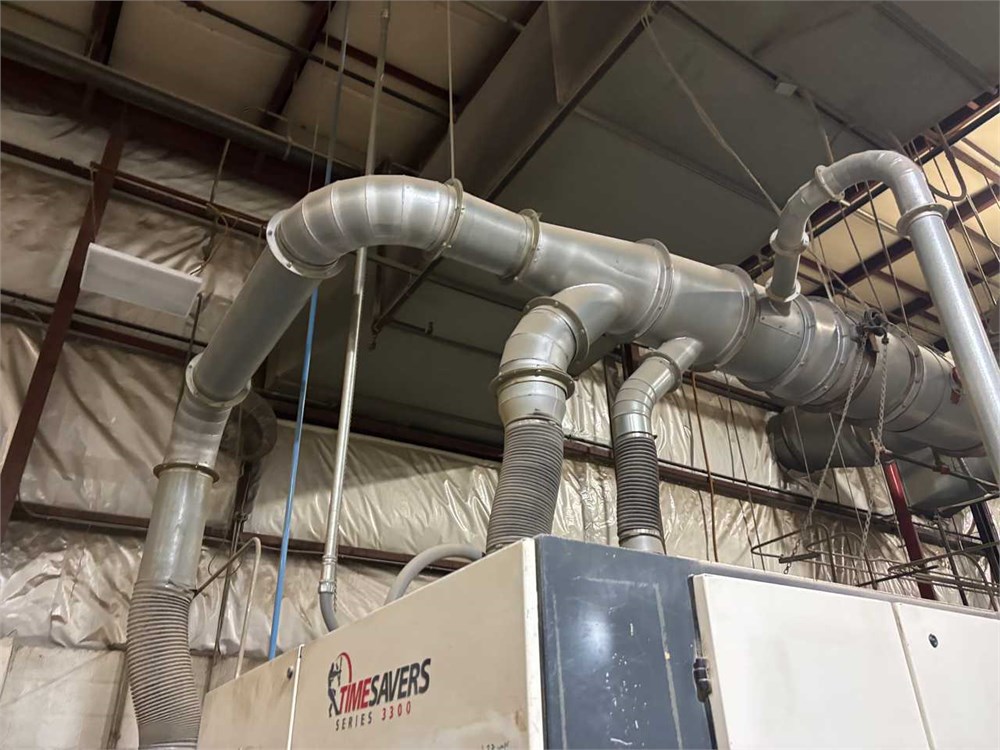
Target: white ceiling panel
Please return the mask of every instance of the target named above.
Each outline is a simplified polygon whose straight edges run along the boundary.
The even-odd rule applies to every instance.
[[[747,246],[769,235],[775,221],[774,213],[578,116],[568,118],[502,192],[499,202],[510,209],[532,208],[541,212],[543,220],[628,239],[657,238],[674,252],[711,263],[737,263],[748,254]]]
[[[784,78],[809,90],[821,101],[828,103],[871,132],[887,139],[891,132],[905,142],[985,90],[948,64],[939,53],[872,4],[848,2],[804,2],[758,3],[721,2],[717,3],[684,3],[684,9],[745,53]],[[962,8],[964,22],[971,21]]]
[[[94,2],[72,2],[57,0],[50,2],[38,2],[4,3],[0,8],[0,23],[4,27],[52,46],[79,54],[85,54],[88,45]]]
[[[816,164],[826,161],[826,152],[816,116],[804,99],[776,94],[772,80],[677,14],[666,10],[656,18],[652,31],[672,63],[734,150],[741,156],[779,205],[801,184],[809,178]],[[658,54],[649,31],[645,31],[586,97],[583,106],[654,142],[678,152],[713,171],[722,173],[748,190],[758,190],[729,153],[712,136]],[[826,117],[822,122],[838,157],[872,146]]]
[[[258,121],[290,56],[287,51],[238,28],[178,3],[142,2],[124,4],[110,64],[125,74],[212,108],[252,122]]]

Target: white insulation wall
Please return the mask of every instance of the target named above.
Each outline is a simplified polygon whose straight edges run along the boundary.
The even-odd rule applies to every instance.
[[[68,530],[36,519],[14,523],[0,553],[0,638],[0,675],[7,675],[0,698],[0,744],[7,747],[94,747],[113,735],[128,603],[142,548],[141,535],[92,529]],[[143,518],[150,514],[154,485],[151,469],[163,455],[182,374],[177,363],[73,337],[65,346],[21,488],[23,502]],[[357,435],[350,443],[340,543],[398,553],[413,553],[440,542],[468,542],[482,547],[499,466],[441,452]],[[2,289],[52,301],[88,195],[85,185],[6,158],[0,164]],[[259,240],[117,195],[111,201],[97,242],[191,273],[211,254],[204,271],[206,302],[197,337],[206,340],[232,301],[262,246]],[[706,451],[713,472],[776,487],[810,492],[811,485],[789,479],[778,469],[763,431],[767,412],[702,391],[698,392],[705,446],[703,451],[690,388],[686,386],[657,406],[654,421],[660,458],[704,469]],[[710,559],[716,545],[720,561],[761,568],[764,562],[750,554],[750,545],[801,528],[805,516],[662,483],[661,498],[668,553]],[[612,468],[568,459],[564,467],[554,533],[571,538],[615,545],[615,486]],[[107,133],[3,99],[1,114],[5,140],[85,165],[99,159]],[[305,431],[292,523],[292,539],[321,542],[330,487],[335,432],[311,427]],[[36,359],[43,328],[5,318],[0,333],[0,448],[5,452]],[[324,632],[316,601],[319,557],[295,554],[289,560],[279,644],[283,651]],[[260,491],[246,531],[279,536],[289,479],[292,428],[280,423],[277,445],[265,461]],[[128,143],[121,169],[207,198],[215,171],[139,143]],[[395,570],[368,563],[345,561],[338,568],[338,610],[347,622],[367,614],[382,603]],[[607,445],[610,441],[603,369],[598,365],[582,376],[564,425],[567,435]],[[251,610],[247,650],[253,660],[265,655],[276,576],[276,554],[265,552]],[[884,512],[887,501],[878,471],[839,472],[821,496]],[[189,322],[85,293],[79,308],[180,335],[189,335]],[[249,564],[238,569],[224,620],[222,650],[226,658],[211,678],[215,683],[231,674],[250,577]],[[265,217],[288,201],[257,187],[224,178],[216,190],[219,203]],[[221,585],[219,580],[194,602],[191,618],[191,648],[202,654],[213,648]],[[226,526],[238,471],[231,458],[221,458],[220,479],[211,496],[210,527]],[[870,555],[902,562],[898,539],[872,533],[868,544]],[[201,577],[207,577],[225,555],[217,545],[202,552]],[[126,704],[119,746],[135,746],[134,722]],[[829,578],[829,571],[800,562],[791,573]],[[198,666],[208,678],[208,657],[199,657]],[[39,714],[53,717],[40,727]]]

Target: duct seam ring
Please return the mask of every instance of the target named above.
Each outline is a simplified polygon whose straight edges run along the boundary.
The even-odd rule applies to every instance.
[[[312,265],[299,260],[282,248],[276,234],[276,228],[287,211],[279,211],[269,220],[266,231],[266,236],[268,248],[271,253],[280,264],[290,272],[305,278],[320,279],[325,279],[334,275],[340,270],[341,262],[345,256],[341,257],[329,264],[321,266]]]
[[[152,471],[155,477],[159,478],[161,474],[165,471],[173,469],[187,469],[197,471],[206,475],[212,479],[213,484],[217,482],[220,478],[219,473],[212,467],[206,464],[186,462],[164,462],[153,467]]]
[[[580,363],[586,356],[591,344],[584,324],[575,311],[559,300],[551,297],[537,297],[529,302],[524,309],[526,313],[538,307],[549,307],[553,309],[561,316],[573,333],[576,344],[576,350],[570,366]]]
[[[825,178],[826,173],[829,171],[829,168],[823,165],[818,165],[814,171],[814,182],[831,201],[838,202],[842,199],[842,194],[833,190],[829,185]]]
[[[540,215],[532,209],[525,209],[518,214],[526,219],[529,229],[529,238],[512,271],[500,277],[501,283],[510,283],[516,281],[531,263],[537,250],[540,238]]]
[[[804,232],[796,245],[786,248],[777,241],[778,235],[778,230],[774,230],[770,236],[769,241],[769,245],[775,254],[777,255],[795,258],[800,256],[809,248],[810,242],[808,235]]]
[[[650,528],[639,528],[620,532],[620,541],[626,541],[635,537],[642,536],[650,536],[662,541],[661,534],[658,530]]]
[[[789,304],[801,295],[801,286],[797,278],[793,284],[792,292],[786,296],[779,296],[773,293],[771,283],[768,283],[765,289],[766,294],[769,299],[778,304]]]
[[[452,220],[443,240],[434,252],[434,256],[438,257],[448,251],[452,246],[460,226],[461,220],[465,213],[464,193],[464,189],[461,181],[456,178],[446,180],[445,184],[454,190],[456,197],[456,205],[454,209]]]
[[[649,246],[660,252],[659,272],[656,288],[653,293],[653,300],[635,327],[622,335],[630,339],[637,339],[646,333],[656,322],[669,301],[672,289],[673,277],[672,257],[668,249],[661,241],[654,239],[643,239],[636,242],[637,244]]]
[[[948,208],[936,202],[933,202],[915,207],[905,212],[897,222],[896,228],[898,233],[902,236],[908,236],[908,230],[914,221],[924,215],[929,214],[936,214],[945,219],[949,212]]]
[[[490,389],[492,393],[496,394],[506,385],[514,381],[530,378],[553,381],[566,392],[567,398],[571,397],[575,390],[575,381],[568,373],[556,367],[539,365],[515,369],[498,375],[490,382]]]
[[[741,282],[744,290],[743,300],[744,304],[742,322],[732,339],[722,348],[712,364],[715,369],[723,366],[731,360],[742,348],[752,328],[758,312],[758,301],[754,282],[746,271],[739,266],[728,264],[718,266],[736,275]]]
[[[221,401],[210,398],[200,391],[196,384],[195,377],[195,371],[203,353],[199,353],[190,361],[185,370],[185,385],[189,393],[198,400],[201,405],[220,410],[230,409],[241,403],[247,396],[252,388],[249,381],[238,394],[230,399]]]

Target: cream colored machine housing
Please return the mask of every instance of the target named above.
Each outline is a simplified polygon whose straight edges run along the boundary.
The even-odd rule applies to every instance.
[[[512,545],[214,690],[205,700],[199,746],[257,748],[471,747],[476,748],[809,748],[814,747],[975,749],[1000,748],[1000,621],[996,614],[730,566],[540,536]]]
[[[304,748],[425,747],[542,747],[541,690],[534,544],[525,542],[506,549],[374,612],[362,621],[351,624],[260,667],[207,695],[198,745],[210,748],[300,747]]]

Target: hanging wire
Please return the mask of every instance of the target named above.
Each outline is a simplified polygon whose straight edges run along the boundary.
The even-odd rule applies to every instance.
[[[850,385],[833,438],[833,443],[818,481],[815,485],[803,529],[807,529],[811,526],[821,489],[825,482],[845,423],[847,415],[857,387],[861,379],[862,367],[865,357],[858,356],[857,364],[851,378]],[[800,535],[796,540],[791,556],[794,557],[800,549],[802,540]],[[792,566],[789,560],[783,572],[787,574]],[[800,432],[800,443],[802,438]]]
[[[456,175],[455,165],[454,104],[454,98],[452,52],[451,19],[451,0],[447,0],[446,7],[447,64],[448,70],[448,127],[450,158],[450,176],[453,181]]]
[[[965,241],[966,246],[984,281],[988,281],[988,277],[969,234],[964,222],[958,212],[956,200],[949,198],[952,206],[952,210],[958,218],[958,225]],[[974,283],[970,272],[961,264],[971,293],[975,299],[975,290],[978,285]],[[983,285],[990,304],[996,305],[996,299],[988,282]],[[935,159],[934,164],[942,182],[946,184],[943,171]]]
[[[751,550],[754,546],[753,539],[755,533],[759,545],[760,541],[759,532],[756,516],[753,511],[753,498],[740,436],[736,421],[731,393],[731,382],[727,376],[726,381],[726,396],[718,395],[719,406],[724,418],[730,453],[730,474],[735,477],[736,471],[733,444],[735,443],[738,449],[748,498],[738,500],[741,514],[747,537],[748,545]],[[749,504],[751,517],[754,522],[754,533],[752,533],[746,514],[747,503]],[[755,568],[754,555],[750,555],[751,566]],[[725,407],[728,400],[728,413]]]
[[[293,505],[296,488],[304,421],[304,413],[307,397],[318,303],[318,286],[310,297],[305,347],[296,416],[289,485],[284,514],[278,571],[272,617],[267,660],[273,659],[276,654],[290,535]],[[328,143],[325,177],[325,184],[332,182],[332,167],[334,146],[340,107],[344,65],[343,59],[338,74],[338,82],[332,115],[331,136]],[[311,191],[319,118],[314,125],[313,147],[311,151],[307,192]],[[342,39],[342,58],[347,49],[347,17],[349,10],[348,4],[344,9],[344,33]],[[328,1],[328,18],[334,4]],[[324,28],[324,33],[329,42],[329,33]]]
[[[719,562],[716,523],[716,498],[713,475],[709,458],[700,409],[696,373],[691,372],[691,377],[693,397],[701,446],[705,463],[710,497],[712,553],[714,561]]]
[[[893,261],[889,253],[888,248],[877,212],[874,197],[870,184],[866,184],[870,207],[875,221],[875,225],[882,250],[894,287],[898,305],[908,334],[911,333],[908,318],[902,298],[901,292],[895,270]]]
[[[648,34],[660,58],[675,81],[692,105],[701,122],[716,141],[737,163],[763,196],[776,215],[780,216],[781,210],[749,167],[725,138],[697,97],[671,62],[661,45],[652,22],[655,15],[654,3],[650,1],[642,18],[642,23]]]
[[[875,455],[875,464],[877,465],[885,452],[885,448],[882,442],[885,422],[885,408],[887,392],[888,356],[888,338],[882,342],[882,368],[877,425],[872,442]],[[867,541],[870,530],[874,509],[870,502],[861,535],[862,551],[867,549]]]

